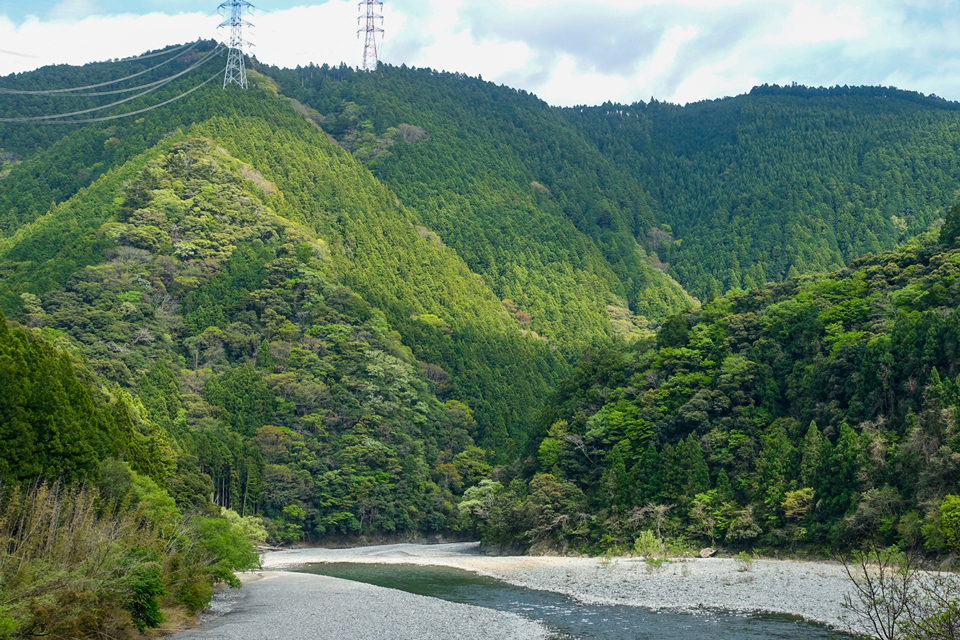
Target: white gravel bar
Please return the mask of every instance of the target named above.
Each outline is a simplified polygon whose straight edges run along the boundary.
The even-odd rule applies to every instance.
[[[265,569],[278,569],[318,562],[394,563],[449,566],[497,578],[514,585],[566,594],[586,603],[630,605],[653,609],[692,610],[706,608],[745,612],[768,612],[792,614],[841,629],[848,629],[841,603],[850,586],[843,566],[833,563],[755,560],[746,572],[732,559],[687,559],[675,561],[655,571],[639,559],[605,559],[537,556],[497,557],[480,555],[478,542],[432,545],[401,544],[344,549],[300,549],[268,553],[263,560]]]
[[[242,589],[231,593],[231,601],[225,612],[202,623],[200,627],[177,635],[178,639],[202,640],[448,640],[453,638],[467,640],[537,640],[547,637],[546,627],[514,614],[476,607],[340,579],[306,574],[266,571],[248,579]]]

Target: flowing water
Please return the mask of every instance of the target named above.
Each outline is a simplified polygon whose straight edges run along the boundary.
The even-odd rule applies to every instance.
[[[666,612],[622,605],[599,605],[583,604],[565,595],[515,586],[499,580],[448,567],[393,564],[322,563],[301,566],[299,571],[361,582],[455,602],[515,613],[543,623],[551,630],[553,640],[588,639],[619,640],[822,640],[851,637],[793,616],[774,614],[746,614],[709,610],[692,613]]]

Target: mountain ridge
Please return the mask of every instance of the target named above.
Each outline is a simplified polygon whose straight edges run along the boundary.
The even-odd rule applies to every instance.
[[[923,96],[864,106],[874,89],[813,91],[793,87],[684,107],[652,103],[642,112],[554,108],[530,94],[461,75],[385,66],[373,74],[328,67],[278,69],[252,63],[250,91],[199,90],[171,112],[151,112],[142,121],[52,129],[0,125],[0,144],[21,157],[1,183],[0,305],[12,316],[72,345],[105,380],[139,395],[148,413],[218,485],[222,501],[235,506],[234,477],[261,484],[253,494],[279,536],[289,526],[311,535],[468,525],[451,506],[487,473],[506,479],[529,473],[537,458],[526,455],[549,439],[538,415],[584,354],[642,348],[703,311],[680,283],[684,281],[712,306],[721,294],[830,267],[839,268],[935,227],[959,179],[957,123]],[[420,451],[406,462],[370,462],[372,487],[409,486],[419,516],[401,516],[397,505],[382,504],[383,521],[362,510],[351,486],[323,484],[345,469],[362,469],[342,456],[356,450],[374,460],[399,440]],[[393,418],[377,408],[393,396],[430,408],[424,419],[396,404]],[[412,464],[427,484],[371,471]],[[350,506],[338,512],[324,495],[333,485]],[[434,435],[405,431],[392,421],[402,415]],[[407,390],[388,390],[386,370],[409,382]],[[94,80],[109,70],[91,64],[81,77]],[[283,511],[293,505],[310,514],[301,522]],[[290,499],[286,506],[257,492],[270,490]],[[449,506],[424,508],[427,493]],[[449,437],[447,449],[428,444]]]

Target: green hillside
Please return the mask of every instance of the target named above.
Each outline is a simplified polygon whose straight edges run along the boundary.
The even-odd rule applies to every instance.
[[[314,110],[314,119],[409,205],[420,225],[458,253],[524,325],[574,357],[583,347],[646,334],[656,323],[693,303],[680,287],[653,266],[639,240],[655,222],[655,204],[634,178],[620,171],[550,107],[532,95],[457,74],[384,66],[375,74],[316,67],[295,70],[261,69],[276,79],[285,92]]]
[[[748,95],[680,107],[656,102],[559,110],[526,93],[457,74],[383,65],[375,74],[324,66],[282,70],[251,62],[249,91],[202,84],[223,60],[214,42],[167,48],[165,68],[150,70],[156,59],[46,68],[0,79],[0,120],[73,112],[101,116],[115,95],[10,94],[107,82],[126,73],[147,84],[181,72],[175,81],[124,105],[136,118],[74,123],[0,122],[0,636],[122,637],[189,616],[208,604],[215,582],[237,583],[232,570],[257,566],[254,544],[420,537],[438,532],[477,537],[505,548],[633,551],[649,556],[711,544],[739,550],[837,550],[868,541],[936,554],[956,552],[960,472],[960,205],[960,140],[960,105],[907,92],[876,88],[759,87]],[[48,533],[23,537],[18,522]]]
[[[55,478],[62,475],[68,480],[85,479],[95,475],[101,460],[108,458],[122,458],[136,471],[161,483],[165,483],[172,452],[165,432],[146,423],[135,408],[137,402],[127,393],[106,394],[98,387],[92,374],[68,355],[40,336],[21,327],[9,326],[4,316],[0,315],[0,410],[0,479],[7,482],[28,481],[41,477]]]
[[[477,278],[451,250],[418,233],[410,212],[346,152],[329,143],[325,135],[276,94],[276,88],[264,79],[261,88],[245,93],[202,89],[170,123],[161,119],[149,126],[162,132],[182,118],[207,118],[192,127],[180,127],[156,137],[166,142],[182,131],[208,136],[237,157],[249,160],[265,177],[272,205],[282,218],[307,226],[314,237],[319,234],[329,246],[329,258],[341,279],[383,312],[434,380],[441,396],[466,401],[477,414],[479,438],[506,459],[525,444],[528,425],[539,402],[567,362],[511,318],[485,284]],[[0,300],[9,313],[23,313],[21,293],[41,295],[63,285],[77,269],[99,263],[114,242],[100,227],[117,217],[117,191],[139,171],[137,162],[120,164],[70,200],[21,225],[0,246]],[[50,185],[37,183],[37,175],[56,183],[57,171],[41,172],[36,168],[52,162],[47,153],[69,156],[66,165],[74,162],[94,167],[103,162],[83,141],[93,136],[118,138],[116,130],[82,129],[15,166],[4,182],[9,194],[45,193]],[[160,237],[157,247],[168,254],[175,239]],[[133,150],[153,137],[140,134],[127,144]],[[170,230],[152,225],[165,235]],[[138,244],[154,249],[145,239]]]
[[[479,514],[478,527],[488,542],[556,545],[597,550],[638,548],[647,555],[664,537],[744,549],[820,548],[826,551],[866,541],[949,554],[951,542],[944,509],[955,509],[960,470],[960,317],[958,299],[960,204],[952,209],[940,240],[930,233],[894,252],[865,256],[837,273],[796,279],[710,300],[698,311],[675,316],[666,322],[655,340],[638,342],[627,349],[586,354],[574,375],[560,386],[543,417],[537,458],[538,472],[528,487],[488,485],[470,490],[464,505]]]
[[[0,309],[82,360],[109,402],[130,404],[143,438],[165,433],[174,455],[166,473],[127,463],[173,491],[208,477],[216,504],[264,515],[275,539],[459,529],[484,475],[511,481],[541,465],[573,502],[603,515],[655,501],[676,503],[677,534],[697,536],[687,509],[703,490],[720,490],[756,537],[771,545],[846,539],[847,508],[882,483],[841,496],[799,526],[756,490],[771,481],[755,475],[764,438],[783,433],[798,452],[812,420],[834,452],[841,435],[878,421],[904,438],[931,366],[953,380],[951,334],[899,384],[913,390],[884,401],[867,364],[835,372],[837,345],[879,345],[913,314],[934,311],[900,305],[906,299],[934,300],[914,288],[933,245],[911,244],[901,258],[863,258],[917,237],[938,223],[960,184],[957,105],[896,90],[761,87],[747,96],[680,107],[658,103],[557,110],[529,94],[458,74],[384,66],[374,74],[323,66],[280,70],[255,64],[249,92],[203,87],[176,104],[133,119],[75,125],[0,124]],[[117,72],[111,64],[47,68],[1,80],[4,88],[44,88],[106,81]],[[113,98],[11,97],[6,117],[90,108]],[[691,457],[689,484],[643,495],[671,448]],[[905,279],[860,289],[853,272],[874,259],[899,265]],[[744,446],[742,466],[709,457],[703,439],[717,428]],[[929,526],[935,510],[914,483],[895,486],[904,508]],[[205,79],[202,68],[129,107],[143,109]],[[609,545],[613,529],[599,524],[577,533],[579,545]],[[841,269],[836,292],[823,293],[802,274]],[[214,50],[213,43],[200,43],[169,69],[186,70]],[[835,486],[794,475],[790,490],[829,494]],[[910,363],[914,347],[893,345],[883,357]],[[937,289],[938,317],[949,316],[950,285]],[[769,310],[808,305],[786,319]],[[644,458],[652,476],[629,476]],[[123,454],[100,441],[99,457]],[[671,276],[707,302],[701,307]]]
[[[179,443],[149,417],[139,399],[117,387],[100,388],[97,375],[63,347],[70,341],[55,337],[57,332],[27,328],[8,321],[0,312],[0,630],[5,638],[51,637],[84,638],[109,633],[138,633],[193,615],[209,604],[215,582],[239,584],[233,572],[260,566],[254,543],[263,541],[267,534],[258,519],[219,509],[209,500],[214,487]]]
[[[671,264],[670,273],[692,294],[703,299],[730,289],[748,288],[806,273],[835,270],[866,253],[892,249],[900,242],[928,230],[960,196],[960,104],[889,88],[874,87],[822,89],[762,86],[747,95],[681,106],[656,102],[569,109],[563,114],[618,167],[638,180],[660,205],[662,228],[649,230],[646,241],[662,262]]]
[[[107,176],[48,217],[39,219],[16,247],[30,247],[29,238],[59,228],[62,244],[83,245],[85,235],[101,242],[103,260],[76,269],[60,287],[22,295],[28,321],[69,345],[104,380],[135,391],[140,405],[173,440],[180,453],[179,464],[195,465],[213,480],[215,503],[242,513],[253,511],[283,521],[287,507],[306,508],[295,528],[306,524],[308,533],[393,532],[448,527],[450,492],[461,487],[453,479],[487,468],[484,451],[472,446],[478,428],[466,404],[436,401],[423,372],[380,311],[337,282],[329,248],[311,229],[276,214],[287,205],[276,185],[219,146],[234,130],[226,120],[209,124],[223,136],[217,140],[180,134]],[[63,233],[62,220],[90,220],[89,229]],[[28,282],[41,280],[30,262],[21,264]],[[255,121],[247,119],[245,131],[255,130]]]

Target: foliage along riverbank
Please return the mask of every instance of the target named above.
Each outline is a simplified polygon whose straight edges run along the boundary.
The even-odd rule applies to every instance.
[[[254,544],[267,536],[258,518],[245,518],[211,504],[203,476],[182,474],[173,482],[162,464],[174,459],[156,454],[159,447],[167,448],[160,433],[144,433],[141,418],[128,396],[109,397],[92,383],[93,377],[81,364],[30,330],[9,324],[0,314],[0,422],[5,449],[2,464],[6,480],[0,484],[0,638],[78,638],[105,633],[118,639],[166,624],[176,624],[208,605],[215,582],[237,583],[233,572],[259,566]],[[17,482],[18,473],[36,478],[28,482]],[[37,478],[61,477],[45,482]]]
[[[487,544],[569,548],[583,551],[626,550],[668,539],[751,550],[818,548],[828,551],[866,541],[944,555],[957,551],[958,499],[954,494],[960,475],[960,436],[957,419],[960,396],[960,250],[956,247],[960,216],[959,206],[952,209],[941,231],[889,253],[861,257],[841,272],[743,291],[707,301],[701,309],[669,318],[655,339],[636,342],[626,349],[587,353],[575,373],[548,402],[535,455],[530,457],[530,482],[488,480],[468,490],[460,505]]]

